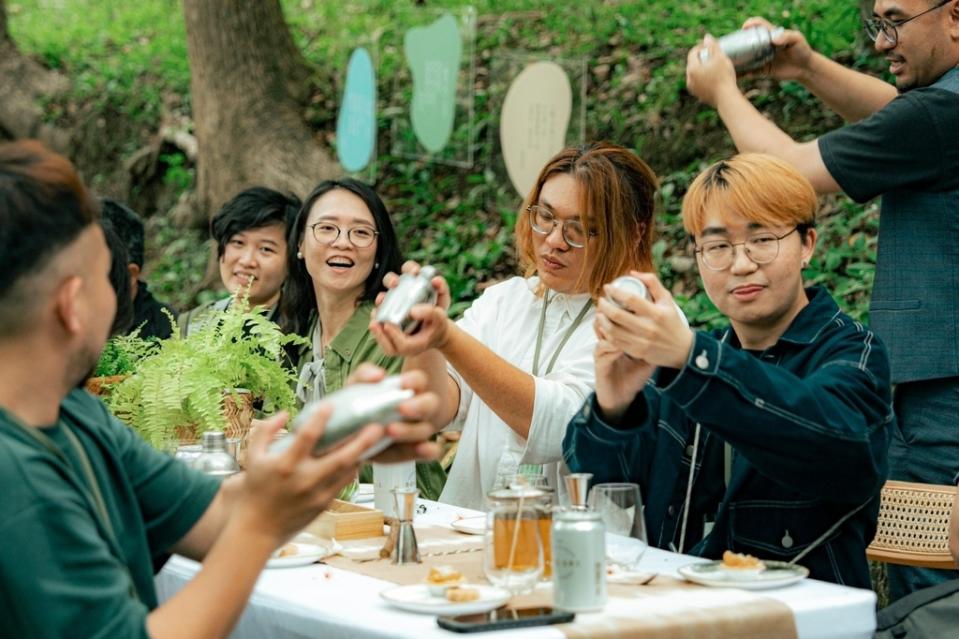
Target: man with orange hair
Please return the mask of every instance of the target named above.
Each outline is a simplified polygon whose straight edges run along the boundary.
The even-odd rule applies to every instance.
[[[564,456],[571,470],[593,473],[595,482],[637,482],[641,487],[650,544],[718,559],[726,549],[806,565],[815,578],[866,588],[871,584],[864,550],[874,535],[880,488],[887,474],[888,429],[893,420],[887,351],[873,333],[841,312],[825,289],[803,287],[802,270],[814,253],[816,196],[810,183],[789,165],[768,155],[746,154],[713,165],[696,178],[683,201],[684,226],[691,235],[706,292],[731,325],[711,332],[689,330],[676,315],[671,297],[653,273],[633,273],[646,284],[652,299],[606,290],[624,309],[602,299],[597,308],[596,391],[569,425],[564,442]]]

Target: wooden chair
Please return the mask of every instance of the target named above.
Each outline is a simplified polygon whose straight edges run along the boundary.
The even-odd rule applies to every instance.
[[[867,549],[867,556],[870,560],[903,565],[945,569],[955,569],[956,565],[948,549],[949,521],[952,507],[957,491],[956,486],[913,483],[888,480],[882,490],[876,537]]]

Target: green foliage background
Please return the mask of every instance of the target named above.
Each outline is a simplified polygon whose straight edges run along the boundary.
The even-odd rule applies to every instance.
[[[693,176],[711,161],[734,151],[714,111],[700,105],[684,91],[685,52],[707,31],[717,35],[736,29],[749,15],[764,15],[774,22],[802,30],[815,48],[847,65],[879,73],[882,65],[860,37],[859,4],[853,0],[702,0],[687,4],[671,0],[555,2],[524,0],[476,0],[476,130],[453,134],[474,139],[476,160],[471,170],[391,156],[390,118],[407,105],[391,78],[402,72],[401,39],[407,27],[432,21],[438,8],[463,9],[467,3],[444,0],[417,7],[412,1],[364,0],[336,1],[282,0],[287,19],[304,54],[316,67],[312,100],[305,114],[331,144],[345,63],[352,47],[377,42],[380,113],[377,186],[392,211],[408,257],[442,266],[461,309],[487,284],[517,271],[510,232],[520,201],[496,167],[495,126],[497,104],[488,75],[505,52],[526,52],[551,57],[587,59],[586,139],[607,139],[634,148],[662,177],[661,203],[655,251],[661,274],[694,325],[711,325],[719,320],[717,311],[702,292],[678,217],[681,197]],[[133,3],[85,0],[7,0],[11,34],[21,48],[68,74],[74,82],[74,96],[45,106],[52,121],[81,105],[103,114],[107,138],[120,162],[157,131],[164,109],[190,115],[189,70],[181,8],[178,0],[143,0]],[[876,206],[861,207],[841,196],[822,199],[820,252],[806,273],[810,282],[826,284],[851,315],[864,320],[872,283],[877,224]],[[176,228],[161,210],[149,220],[147,276],[157,293],[183,309],[214,294],[196,290],[208,255],[204,235]],[[754,103],[797,139],[810,139],[842,124],[799,85],[758,79],[743,81]],[[192,188],[194,169],[185,157],[175,151],[162,156],[167,186],[178,192]],[[85,176],[95,187],[104,186],[102,174]]]

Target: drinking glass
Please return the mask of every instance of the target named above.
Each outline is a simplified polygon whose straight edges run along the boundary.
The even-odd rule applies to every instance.
[[[594,485],[590,492],[588,503],[590,509],[599,513],[605,525],[607,533],[638,540],[641,544],[634,541],[610,539],[607,543],[607,558],[613,562],[628,568],[634,567],[644,553],[648,543],[643,515],[642,504],[638,485],[634,483],[605,483]]]
[[[540,530],[540,516],[531,503],[528,507],[520,503],[518,508],[516,504],[511,507],[495,508],[487,513],[487,529],[484,536],[484,572],[491,583],[506,589],[515,594],[531,591],[543,574],[544,566],[543,540]]]

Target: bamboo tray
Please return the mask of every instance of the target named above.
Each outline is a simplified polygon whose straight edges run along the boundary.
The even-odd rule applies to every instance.
[[[323,538],[342,540],[380,537],[384,536],[384,515],[382,511],[340,500],[334,500],[327,509],[304,529],[304,531]]]

